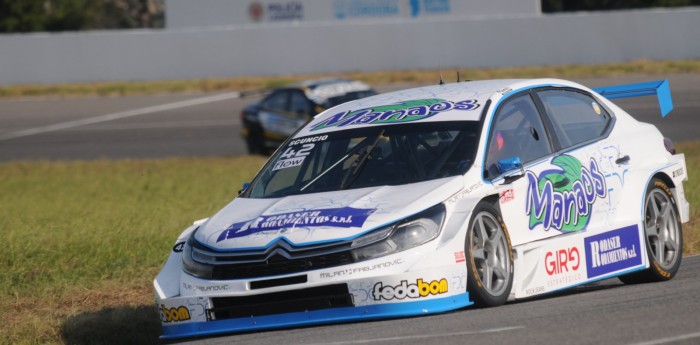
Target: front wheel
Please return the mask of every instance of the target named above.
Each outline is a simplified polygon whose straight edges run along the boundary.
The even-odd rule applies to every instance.
[[[465,247],[468,259],[467,264],[468,275],[467,282],[468,291],[477,306],[488,307],[501,305],[506,302],[511,291],[513,280],[513,259],[509,236],[506,227],[501,218],[499,210],[490,203],[482,202],[475,207],[468,229]]]
[[[682,227],[677,207],[671,190],[664,182],[658,179],[652,179],[647,189],[644,205],[644,214],[643,223],[646,248],[650,263],[650,267],[643,271],[619,277],[622,282],[629,284],[664,281],[669,280],[675,276],[681,264],[683,243],[682,234]]]

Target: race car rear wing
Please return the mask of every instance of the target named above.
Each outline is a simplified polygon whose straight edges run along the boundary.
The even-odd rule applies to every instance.
[[[658,80],[649,82],[611,86],[595,88],[593,90],[606,98],[611,99],[627,98],[654,95],[656,95],[659,103],[662,117],[666,117],[668,113],[673,110],[673,105],[668,80]]]

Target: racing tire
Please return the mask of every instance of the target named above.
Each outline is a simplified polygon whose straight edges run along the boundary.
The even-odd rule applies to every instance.
[[[648,269],[619,277],[622,282],[628,284],[635,284],[664,281],[672,279],[677,272],[681,264],[683,247],[682,226],[675,199],[669,187],[662,180],[654,178],[650,182],[647,188],[644,201],[644,212],[643,225],[645,237],[645,245],[650,264]]]
[[[509,234],[497,208],[491,203],[481,202],[474,208],[467,232],[465,244],[465,252],[467,256],[467,288],[471,298],[477,307],[491,307],[505,304],[510,294],[513,282],[513,257]]]

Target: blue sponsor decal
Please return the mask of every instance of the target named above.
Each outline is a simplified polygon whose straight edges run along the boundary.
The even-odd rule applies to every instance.
[[[372,17],[386,17],[397,16],[399,13],[399,0],[334,0],[333,2],[334,12],[337,19]]]
[[[237,238],[267,231],[275,231],[290,228],[333,227],[347,228],[356,227],[362,227],[366,219],[377,209],[363,209],[347,207],[343,208],[337,208],[285,213],[258,217],[252,220],[232,224],[218,236],[217,242],[229,239]]]
[[[445,14],[450,13],[450,0],[409,0],[409,5],[411,9],[411,16],[415,17],[420,16],[421,10],[426,14]]]
[[[636,266],[641,265],[642,261],[640,253],[640,247],[638,227],[634,225],[605,233],[585,238],[585,247],[587,271],[588,278],[592,278],[604,275],[609,273]]]

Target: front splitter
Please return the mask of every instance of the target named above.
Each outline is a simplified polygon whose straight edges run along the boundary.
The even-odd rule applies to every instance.
[[[189,337],[217,335],[218,334],[244,332],[322,324],[389,318],[404,317],[431,314],[449,311],[472,305],[473,303],[469,298],[469,292],[457,295],[421,301],[379,304],[355,307],[345,307],[320,310],[251,317],[167,325],[163,325],[161,339],[173,339]]]

